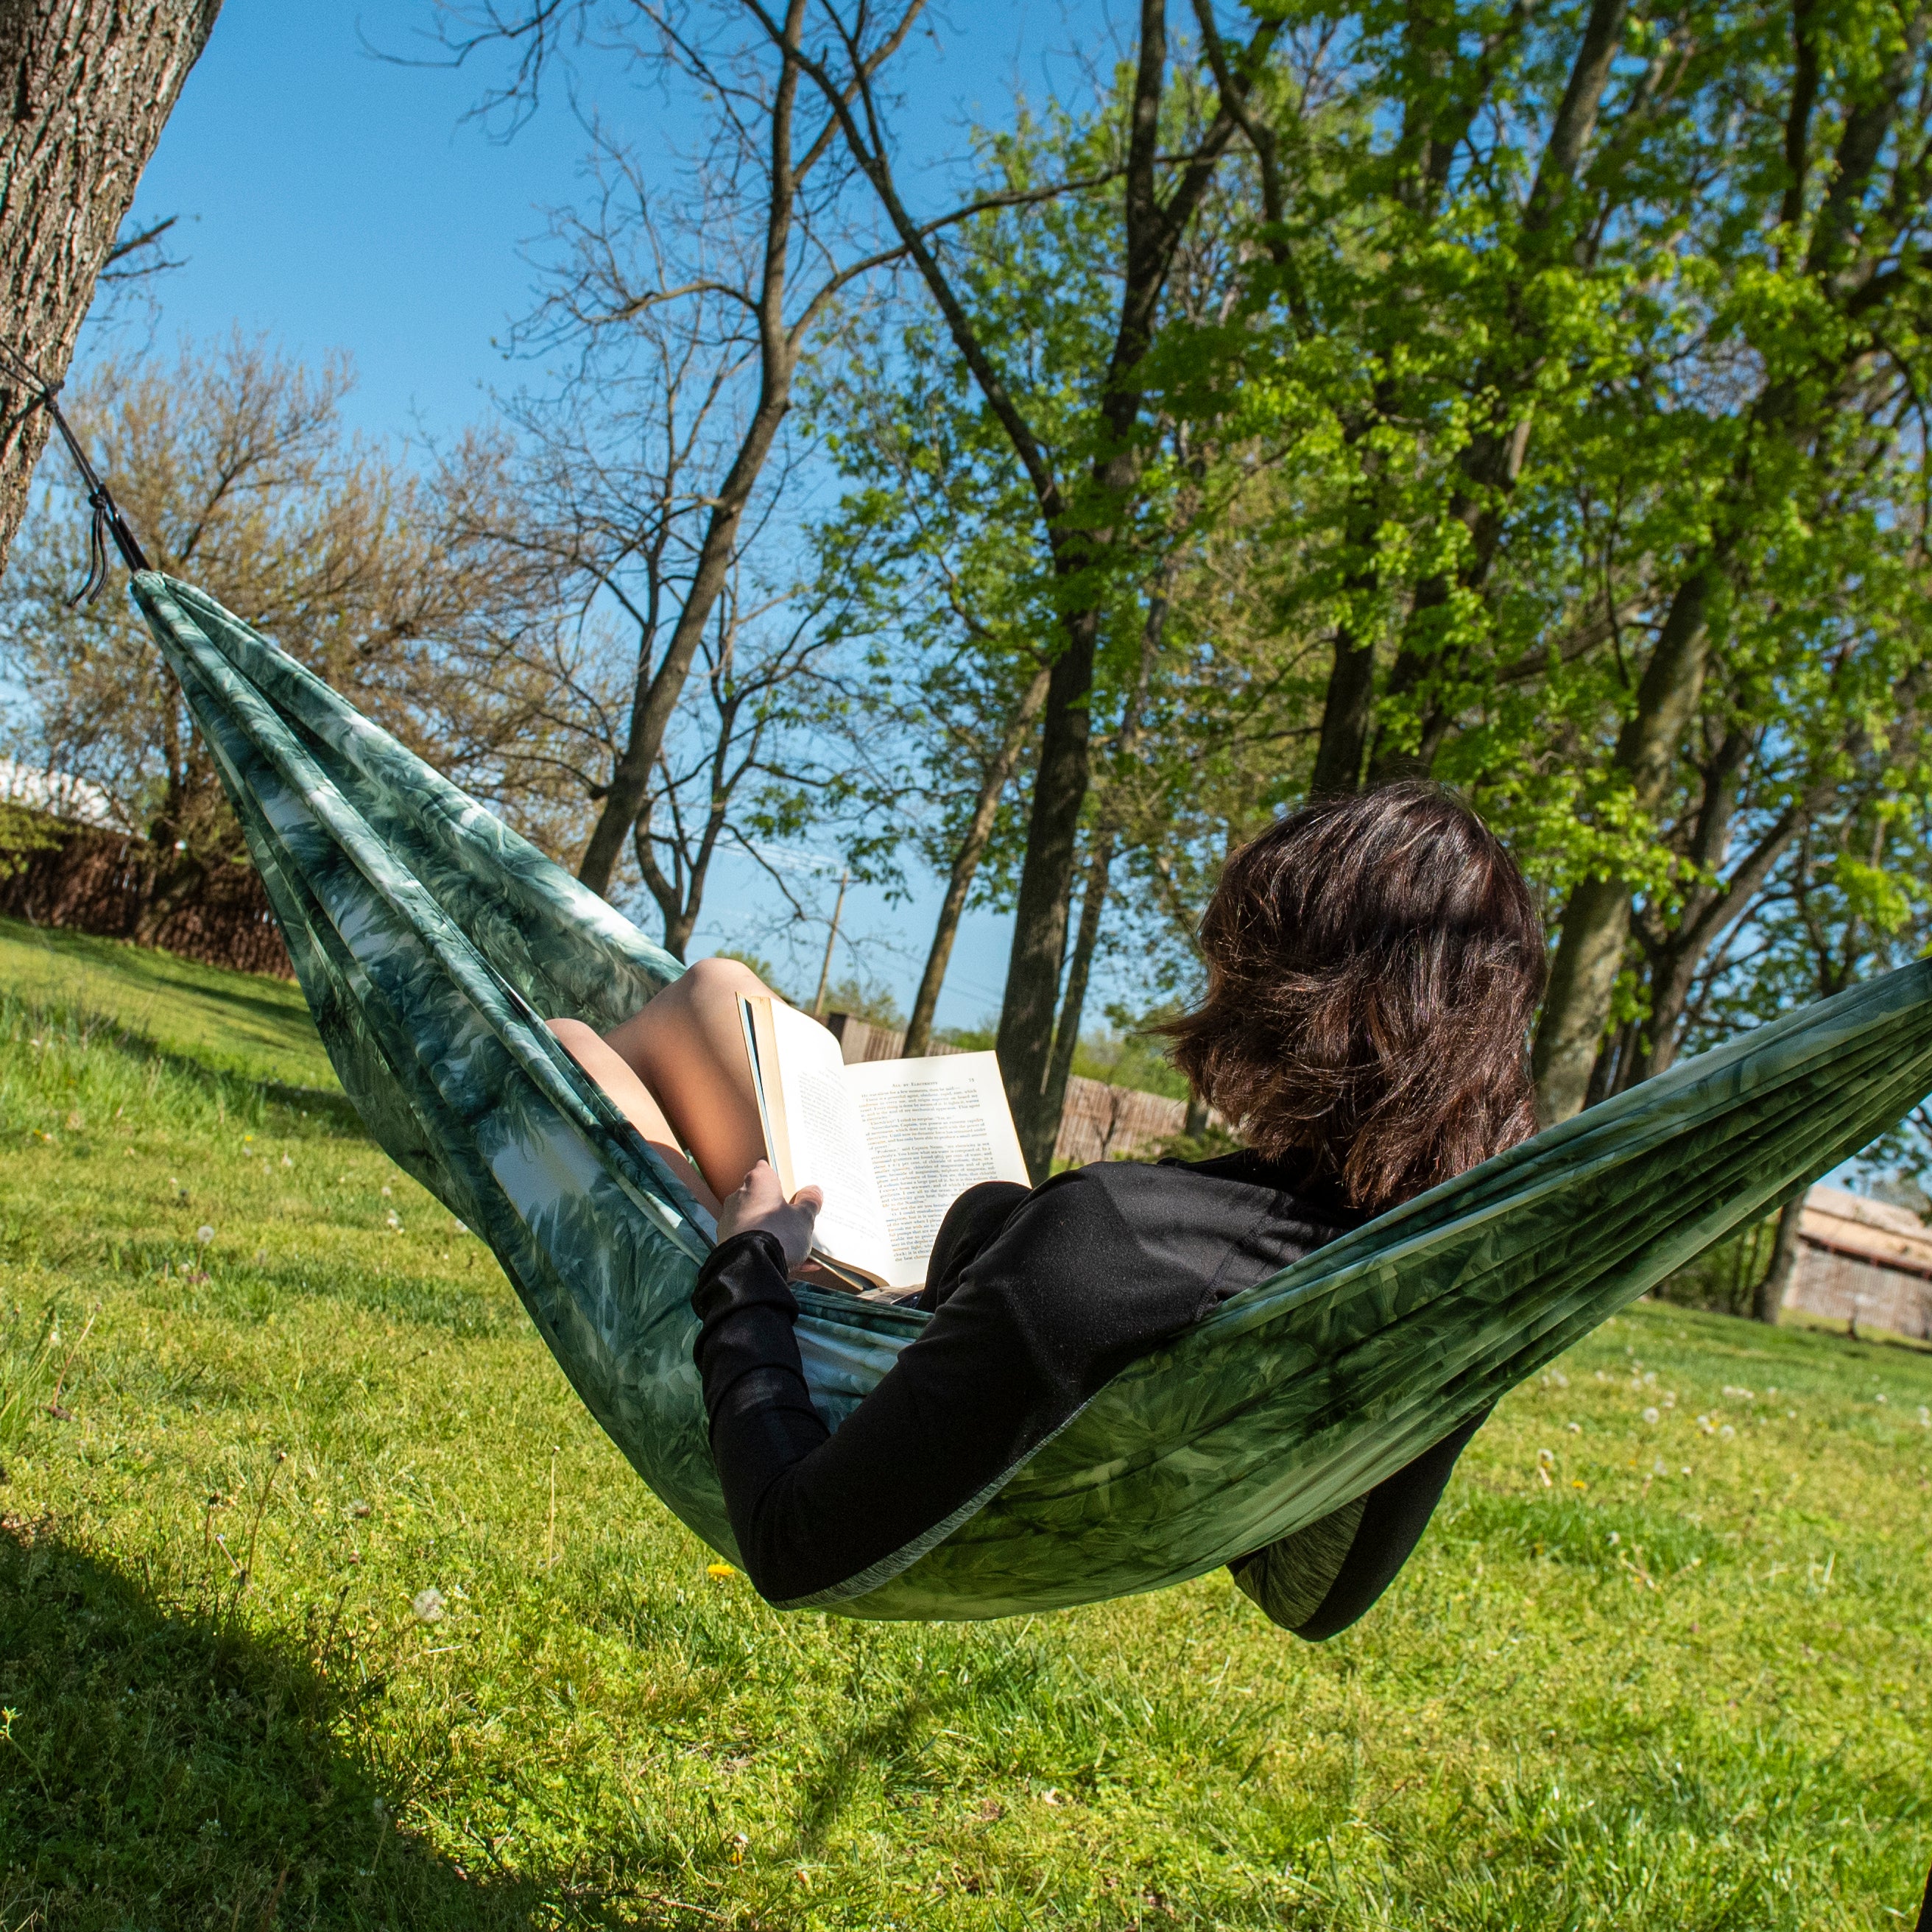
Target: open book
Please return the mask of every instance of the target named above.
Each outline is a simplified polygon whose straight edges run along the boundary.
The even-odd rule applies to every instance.
[[[821,1187],[825,1199],[816,1226],[815,1250],[839,1269],[884,1287],[912,1288],[923,1284],[934,1238],[948,1207],[969,1186],[994,1178],[1030,1184],[993,1052],[844,1064],[838,1040],[820,1024],[779,1000],[740,998],[739,1004],[768,1156],[788,1196],[806,1184]]]

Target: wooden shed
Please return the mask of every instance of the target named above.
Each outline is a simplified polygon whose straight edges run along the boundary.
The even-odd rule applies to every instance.
[[[1800,1250],[1786,1304],[1816,1314],[1918,1337],[1932,1337],[1932,1229],[1906,1208],[1863,1198],[1842,1189],[1820,1184],[1807,1194],[1800,1228]]]

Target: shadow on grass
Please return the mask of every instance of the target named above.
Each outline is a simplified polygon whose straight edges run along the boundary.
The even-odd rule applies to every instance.
[[[138,1066],[158,1068],[169,1076],[245,1113],[249,1102],[259,1101],[263,1110],[277,1107],[309,1120],[332,1135],[368,1140],[369,1135],[347,1096],[338,1089],[302,1085],[221,1063],[219,1050],[214,1061],[164,1046],[118,1018],[69,1000],[27,997],[0,988],[0,1030],[14,1024],[38,1034],[62,1029],[83,1045],[101,1040]]]
[[[553,1924],[559,1886],[521,1881],[487,1869],[471,1874],[397,1826],[379,1772],[342,1748],[333,1728],[360,1699],[381,1696],[321,1628],[308,1646],[271,1646],[241,1630],[212,1602],[172,1594],[38,1529],[0,1516],[0,1925],[92,1932],[132,1927],[306,1928],[518,1928]]]
[[[923,1719],[929,1714],[923,1694],[916,1690],[901,1698],[884,1715],[858,1726],[829,1750],[818,1768],[802,1783],[796,1847],[801,1855],[814,1857],[821,1852],[861,1778],[896,1764],[915,1742]]]

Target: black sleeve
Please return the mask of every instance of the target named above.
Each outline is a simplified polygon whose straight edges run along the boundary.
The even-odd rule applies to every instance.
[[[1150,1276],[1160,1272],[1124,1222],[1106,1186],[1082,1184],[1076,1172],[1035,1190],[969,1267],[922,1331],[834,1435],[812,1406],[793,1329],[797,1306],[784,1280],[782,1250],[770,1234],[741,1234],[716,1248],[701,1268],[692,1300],[702,1323],[695,1349],[710,1426],[711,1445],[744,1567],[762,1597],[783,1607],[818,1600],[965,1512],[1157,1335],[1147,1331]],[[1166,1303],[1182,1310],[1166,1332],[1184,1326],[1201,1289],[1184,1262],[1175,1262]]]

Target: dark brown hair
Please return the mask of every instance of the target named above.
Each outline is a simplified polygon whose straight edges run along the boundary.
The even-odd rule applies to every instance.
[[[1528,886],[1505,848],[1473,810],[1438,786],[1406,782],[1352,797],[1319,800],[1281,819],[1229,858],[1200,927],[1208,986],[1199,1008],[1168,1025],[1173,1059],[1202,1097],[1239,1126],[1250,1144],[1268,1159],[1309,1156],[1314,1177],[1337,1184],[1354,1205],[1378,1210],[1449,1178],[1528,1136],[1534,1126],[1526,1035],[1546,976],[1544,932]]]

